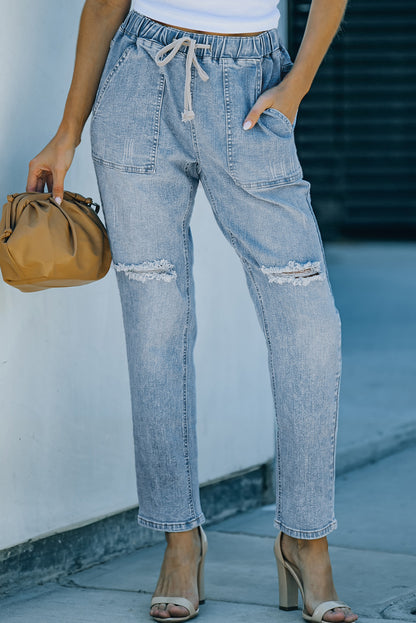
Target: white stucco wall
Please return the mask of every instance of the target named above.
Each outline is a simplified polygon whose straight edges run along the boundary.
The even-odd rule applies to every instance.
[[[24,294],[0,282],[0,384],[1,406],[0,467],[0,549],[55,531],[81,524],[135,505],[136,501],[127,370],[121,312],[113,270],[103,281],[84,287]],[[249,295],[240,263],[217,227],[204,194],[199,189],[192,222],[194,242],[198,332],[196,352],[200,478],[203,483],[270,460],[273,453],[273,413],[265,343]],[[25,189],[28,162],[53,135],[60,119],[72,71],[78,23],[83,0],[65,0],[0,0],[2,15],[0,34],[2,96],[0,100],[0,185],[2,196]],[[88,126],[67,179],[66,188],[99,198],[89,151]]]

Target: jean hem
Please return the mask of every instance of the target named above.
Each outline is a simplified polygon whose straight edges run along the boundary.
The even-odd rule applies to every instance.
[[[139,525],[152,529],[160,531],[169,532],[177,532],[188,531],[201,525],[205,523],[206,519],[203,513],[202,513],[195,518],[182,522],[157,522],[144,518],[139,513],[137,519]]]
[[[306,540],[318,539],[327,536],[331,532],[337,528],[337,521],[335,520],[332,521],[323,528],[318,530],[299,530],[290,528],[285,525],[277,520],[274,520],[274,525],[280,530],[284,533],[295,538]]]

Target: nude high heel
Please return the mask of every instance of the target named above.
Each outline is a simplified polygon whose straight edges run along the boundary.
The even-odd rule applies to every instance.
[[[162,596],[154,596],[151,601],[151,607],[156,604],[165,604],[172,603],[172,604],[184,607],[189,610],[189,615],[182,617],[176,617],[162,618],[154,616],[152,618],[156,621],[163,623],[181,623],[189,620],[197,616],[199,612],[199,606],[197,610],[188,599],[182,597]],[[199,605],[205,603],[205,579],[204,568],[205,558],[208,546],[207,538],[205,533],[201,526],[199,526],[199,531],[201,543],[201,554],[198,566],[197,577],[197,581],[199,600]]]
[[[280,532],[274,544],[274,551],[277,563],[279,583],[279,608],[283,610],[296,610],[298,607],[298,591],[300,591],[303,601],[305,605],[305,599],[302,581],[291,564],[284,558],[281,546],[283,534],[284,533]],[[327,611],[337,607],[349,607],[346,603],[339,601],[326,601],[319,604],[315,609],[312,615],[307,614],[304,604],[302,616],[305,620],[316,623],[324,623],[323,616]]]

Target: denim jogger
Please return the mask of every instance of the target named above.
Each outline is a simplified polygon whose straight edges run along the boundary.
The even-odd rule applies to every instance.
[[[189,225],[197,187],[201,181],[219,227],[239,256],[268,349],[270,374],[276,417],[276,526],[293,537],[311,539],[325,536],[335,528],[334,507],[335,451],[341,359],[340,319],[331,292],[320,234],[311,205],[309,181],[304,180],[296,149],[293,123],[276,109],[265,109],[255,127],[244,132],[242,122],[261,93],[279,82],[293,66],[275,28],[255,36],[229,36],[192,33],[162,25],[132,10],[114,36],[95,100],[91,124],[92,151],[121,297],[129,366],[140,524],[157,530],[185,532],[205,522],[200,505],[197,464],[195,373],[193,355],[196,332],[193,275],[193,243]]]

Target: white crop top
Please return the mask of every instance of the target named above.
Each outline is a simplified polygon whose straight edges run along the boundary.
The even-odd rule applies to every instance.
[[[132,9],[154,20],[189,29],[223,33],[244,33],[262,31],[277,27],[279,21],[280,13],[277,7],[279,0],[197,0],[133,0]]]

